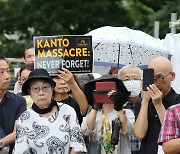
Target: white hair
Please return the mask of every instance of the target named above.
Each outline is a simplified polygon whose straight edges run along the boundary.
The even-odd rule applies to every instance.
[[[118,71],[118,78],[121,79],[121,75],[123,71],[131,69],[137,69],[139,73],[141,80],[142,78],[142,71],[139,67],[131,65],[127,65],[123,67]]]

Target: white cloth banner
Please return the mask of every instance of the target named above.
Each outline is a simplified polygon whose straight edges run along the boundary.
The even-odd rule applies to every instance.
[[[165,38],[163,43],[166,48],[172,55],[171,62],[172,62],[173,70],[176,74],[175,80],[172,82],[172,86],[178,94],[179,92],[180,94],[180,32],[179,34],[175,34],[169,33],[171,34],[167,34]]]

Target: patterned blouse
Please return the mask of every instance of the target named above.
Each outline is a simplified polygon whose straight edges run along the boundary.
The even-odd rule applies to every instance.
[[[43,117],[31,109],[31,108],[26,111],[19,117],[17,125],[16,136],[15,146],[13,152],[15,154],[29,154],[27,153],[36,154],[69,154],[71,148],[78,152],[86,152],[86,148],[77,118],[77,116],[73,108],[68,105],[60,103],[58,104],[59,108],[59,111],[56,111],[53,115],[48,118]]]

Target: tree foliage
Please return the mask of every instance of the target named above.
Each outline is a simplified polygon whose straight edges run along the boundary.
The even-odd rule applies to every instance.
[[[125,26],[133,29],[137,29],[142,30],[148,33],[152,34],[154,20],[161,20],[163,29],[162,30],[162,36],[165,36],[168,30],[169,16],[168,12],[173,11],[180,10],[176,3],[180,0],[175,0],[171,3],[167,1],[161,0],[92,0],[85,0],[87,1],[79,0],[10,0],[0,0],[0,52],[4,54],[7,57],[21,57],[24,47],[27,43],[32,41],[33,36],[46,35],[78,35],[87,33],[92,30],[104,26]],[[169,10],[169,4],[173,8]]]
[[[145,31],[147,31],[151,34],[153,34],[153,25],[155,20],[160,21],[160,38],[164,38],[167,33],[170,33],[169,23],[171,19],[171,13],[177,13],[177,16],[180,15],[180,1],[178,0],[175,0],[171,1],[164,1],[166,2],[162,3],[161,8],[157,11],[153,13],[148,15],[148,19],[150,24],[146,27]],[[178,29],[177,32],[177,33],[180,32]]]

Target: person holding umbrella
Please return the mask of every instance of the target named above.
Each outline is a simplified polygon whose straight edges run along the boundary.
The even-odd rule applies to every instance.
[[[13,153],[15,154],[26,153],[35,153],[39,154],[44,153],[51,153],[76,154],[80,152],[86,152],[86,149],[82,134],[81,133],[80,127],[77,121],[77,116],[73,108],[68,105],[61,103],[57,104],[57,102],[52,99],[53,90],[56,84],[50,77],[47,71],[43,69],[36,69],[30,73],[28,79],[24,83],[22,87],[22,92],[25,94],[29,94],[33,100],[32,108],[28,109],[20,116],[17,122],[17,126],[16,137],[15,145]]]
[[[81,128],[84,135],[92,138],[92,140],[97,141],[101,144],[101,154],[131,154],[129,135],[133,133],[133,129],[134,115],[132,111],[128,109],[123,109],[123,104],[126,103],[130,93],[127,90],[121,80],[118,79],[114,76],[108,74],[100,77],[89,82],[85,85],[85,87],[84,91],[90,105],[91,104],[92,105],[92,109],[89,114],[88,113],[86,117],[84,117],[83,122]],[[115,82],[116,86],[116,90],[111,90],[106,94],[109,96],[113,103],[105,103],[98,104],[96,99],[94,99],[94,93],[98,92],[96,91],[95,91],[97,82]],[[98,110],[100,106],[102,106],[102,110]]]

